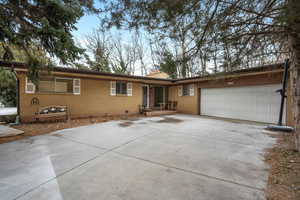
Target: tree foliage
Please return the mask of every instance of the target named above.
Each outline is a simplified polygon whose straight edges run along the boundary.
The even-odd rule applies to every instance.
[[[165,52],[162,60],[158,68],[159,68],[160,71],[167,73],[170,77],[174,79],[178,77],[177,72],[177,63],[173,56],[170,52]]]
[[[109,59],[110,53],[108,43],[108,37],[105,33],[104,31],[92,31],[94,32],[87,36],[87,50],[92,54],[93,58],[93,61],[87,54],[86,57],[87,63],[89,67],[93,70],[103,72],[111,72],[111,70],[109,64]]]
[[[10,61],[12,60],[17,62],[28,63],[28,62],[33,69],[29,72],[29,76],[35,77],[31,79],[38,78],[39,74],[37,70],[41,64],[50,66],[52,62],[50,58],[46,54],[44,51],[37,46],[33,45],[28,46],[27,51],[32,55],[36,55],[32,59],[28,59],[28,55],[22,49],[15,45],[5,45],[4,43],[0,43],[0,60]],[[0,69],[0,95],[1,93],[0,101],[6,106],[16,106],[16,78],[13,73],[7,70]],[[36,62],[35,66],[33,62]]]
[[[22,1],[16,0],[4,0],[0,2],[0,42],[5,46],[5,57],[9,60],[14,60],[12,52],[10,49],[11,46],[15,46],[23,51],[27,57],[27,64],[33,64],[30,68],[38,67],[37,68],[46,63],[35,64],[38,59],[36,55],[29,51],[30,47],[34,45],[38,47],[49,56],[58,58],[63,64],[74,62],[85,51],[75,45],[71,32],[76,29],[75,24],[84,14],[85,11],[90,12],[98,12],[93,6],[93,0],[51,0],[47,1],[31,0],[26,0]]]
[[[126,33],[127,37],[125,41],[120,35],[114,34],[114,33],[100,29],[94,31],[86,37],[86,46],[87,52],[85,56],[86,63],[87,67],[93,70],[105,72],[112,72],[120,74],[134,74],[136,69],[136,65],[139,60],[142,65],[144,57],[143,52],[143,47],[139,44],[135,34]]]
[[[245,68],[280,60],[288,53],[288,49],[286,45],[287,37],[287,26],[283,11],[287,9],[286,4],[284,0],[208,0],[201,1],[197,0],[119,0],[113,0],[106,4],[105,10],[107,14],[101,20],[108,28],[113,26],[131,28],[143,28],[150,33],[159,35],[162,38],[167,38],[167,41],[173,41],[178,44],[176,48],[180,50],[179,55],[182,67],[181,72],[183,76],[188,76],[191,70],[189,69],[192,65],[197,64],[202,68],[197,72],[203,74],[207,73],[208,67],[213,68],[213,71],[230,71],[240,68]]]
[[[5,105],[4,106],[8,107],[12,107],[16,106],[16,81],[13,72],[11,72],[7,70],[5,70],[0,67],[0,102]]]

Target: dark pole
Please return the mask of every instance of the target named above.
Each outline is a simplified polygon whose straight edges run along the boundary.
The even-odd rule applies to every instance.
[[[289,63],[289,59],[287,59],[285,60],[284,71],[282,83],[282,89],[278,90],[279,93],[280,91],[281,97],[281,101],[279,117],[278,124],[280,126],[282,126],[282,122],[283,114],[284,104],[286,96],[286,85],[288,73]]]

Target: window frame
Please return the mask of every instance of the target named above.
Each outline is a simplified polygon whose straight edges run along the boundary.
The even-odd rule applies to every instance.
[[[123,81],[116,81],[116,91],[115,91],[117,96],[127,96],[128,94],[127,82]],[[120,85],[119,88],[120,92],[118,92],[118,84]],[[122,87],[122,85],[124,86],[125,84],[125,88]]]
[[[185,85],[181,85],[179,89],[179,93],[180,95],[178,96],[195,96],[195,85],[193,84],[183,84]]]
[[[54,87],[54,92],[60,94],[73,94],[74,92],[74,80],[73,78],[61,77],[54,77],[55,82],[54,80],[54,85],[55,89]],[[72,92],[67,92],[69,91],[65,92],[57,92],[57,86],[56,82],[57,84],[57,79],[64,80],[71,80],[72,82]]]
[[[40,91],[39,87],[39,83],[36,87],[36,93],[45,94],[49,93],[58,94],[75,94],[74,91],[74,80],[79,80],[80,82],[80,79],[67,77],[57,76],[45,76],[43,77],[42,75],[41,79],[44,78],[51,78],[54,84],[54,91]],[[65,80],[72,81],[72,91],[68,92],[69,91],[63,92],[58,92],[56,88],[57,86],[57,84],[55,84],[59,81],[56,80]],[[75,86],[80,88],[80,84],[79,82],[79,86]],[[79,92],[78,94],[80,94]]]
[[[28,94],[34,94],[36,91],[36,87],[34,83],[26,76],[25,81],[25,93]],[[31,87],[31,90],[28,88]]]
[[[190,84],[185,84],[183,85],[182,86],[182,96],[190,96],[190,88],[191,88]],[[185,93],[186,92],[188,93]]]

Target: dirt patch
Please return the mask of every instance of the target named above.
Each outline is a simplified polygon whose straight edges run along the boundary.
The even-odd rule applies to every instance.
[[[265,160],[270,166],[267,189],[266,194],[267,200],[300,200],[300,154],[295,151],[294,137],[292,133],[281,133],[272,136],[277,138],[277,144],[272,148],[268,150],[265,156]]]
[[[128,122],[124,122],[117,124],[121,127],[128,127],[132,125],[134,123],[130,121],[126,121]]]
[[[38,135],[48,134],[57,130],[76,127],[81,126],[97,123],[100,123],[113,120],[119,120],[123,117],[121,116],[107,116],[103,117],[96,117],[80,119],[73,119],[66,122],[51,122],[33,123],[23,124],[11,127],[24,131],[24,134],[15,136],[5,137],[0,138],[0,144],[2,143],[9,142],[26,138]],[[132,118],[137,119],[135,118],[142,117],[141,115],[137,115],[128,117],[126,118],[129,120]]]
[[[164,117],[164,119],[157,121],[155,122],[160,123],[179,123],[184,121],[182,120],[170,117]]]

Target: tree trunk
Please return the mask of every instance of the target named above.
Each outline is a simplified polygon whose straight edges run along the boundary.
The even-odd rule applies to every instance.
[[[300,151],[300,34],[299,36],[300,28],[300,17],[298,7],[299,9],[299,0],[286,0],[286,10],[285,12],[286,16],[287,27],[286,31],[290,34],[288,35],[289,39],[289,48],[291,53],[290,57],[291,61],[290,70],[290,77],[292,101],[292,108],[294,123],[295,133],[294,131],[295,138],[296,150]]]
[[[293,108],[292,108],[294,123],[295,132],[294,133],[295,137],[296,149],[299,153],[300,151],[300,65],[299,61],[300,57],[300,42],[298,37],[294,34],[290,34],[289,37],[289,43],[291,51],[291,55],[290,76],[290,80],[291,86],[292,102]]]

